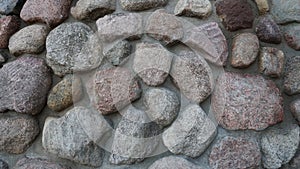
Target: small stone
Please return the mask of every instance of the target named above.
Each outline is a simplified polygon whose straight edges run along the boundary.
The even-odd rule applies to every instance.
[[[289,95],[293,95],[298,94],[300,93],[300,73],[299,75],[300,69],[300,56],[296,56],[287,58],[285,66],[285,72],[283,77],[284,83],[284,88],[285,92]]]
[[[216,3],[216,10],[217,14],[221,19],[226,29],[230,31],[235,31],[241,29],[251,28],[253,23],[254,17],[254,16],[251,5],[246,1],[248,0],[221,0]]]
[[[259,72],[263,74],[272,77],[280,77],[283,71],[284,63],[284,53],[276,48],[268,47],[265,47],[261,48],[259,59]]]
[[[161,41],[163,45],[172,45],[177,42],[183,38],[183,26],[180,20],[178,19],[173,15],[169,14],[163,9],[159,9],[152,13],[147,20],[145,31],[149,36],[157,40]]]
[[[125,10],[130,11],[138,11],[145,10],[157,7],[164,6],[168,3],[168,0],[120,0],[121,7]]]
[[[116,9],[116,0],[78,0],[74,8],[73,6],[71,9],[71,13],[73,17],[79,20],[95,20],[108,14],[109,14],[113,13]]]
[[[21,11],[20,16],[25,22],[33,23],[38,22],[46,23],[49,27],[54,27],[58,25],[68,18],[70,8],[72,0],[46,0],[48,1],[42,0],[27,0],[24,5]]]
[[[13,34],[19,30],[20,26],[20,19],[18,17],[14,16],[5,16],[0,18],[0,37],[1,35],[0,42],[0,48],[7,48],[9,43],[9,39]]]
[[[262,130],[270,126],[278,123],[282,121],[284,116],[283,109],[283,99],[279,90],[276,85],[273,81],[264,79],[261,75],[242,74],[230,72],[226,72],[219,76],[215,89],[212,96],[211,105],[212,110],[216,119],[220,125],[226,129],[231,130],[239,130],[252,129],[257,131]]]
[[[130,43],[126,40],[121,40],[115,44],[104,54],[107,59],[115,66],[117,66],[124,62],[125,61],[131,53],[132,47]]]
[[[239,137],[240,138],[226,137],[221,140],[215,145],[213,147],[211,153],[209,157],[209,163],[212,169],[226,169],[230,168],[241,169],[259,168],[259,167],[261,163],[261,156],[260,149],[257,142],[256,141],[252,141],[248,139]]]
[[[284,27],[285,31],[285,34],[284,32],[285,39],[288,45],[292,48],[298,51],[300,51],[300,24],[289,24],[289,25]]]
[[[262,15],[268,12],[269,11],[269,7],[268,0],[255,0],[256,3],[259,10],[259,13]]]
[[[255,35],[251,33],[244,33],[240,34],[233,39],[232,52],[231,64],[233,67],[240,68],[245,68],[249,66],[255,61],[257,56],[259,52],[259,41],[256,35]]]
[[[14,169],[72,169],[69,167],[67,167],[57,163],[58,162],[52,162],[45,159],[36,158],[32,158],[24,157],[18,161],[14,167]]]
[[[158,43],[140,43],[136,45],[136,50],[133,63],[133,69],[138,75],[147,85],[152,86],[157,86],[163,84],[168,76],[171,66],[173,55],[173,54],[166,49],[161,45]]]
[[[34,118],[32,116],[26,115],[7,113],[9,114],[4,114],[0,116],[0,136],[1,134],[0,143],[0,151],[4,151],[9,153],[18,154],[24,153],[30,146],[35,139],[39,133],[39,128],[38,121]]]
[[[18,56],[25,53],[30,54],[37,54],[43,51],[44,50],[46,38],[49,32],[49,29],[44,25],[31,25],[22,29],[16,33],[12,36],[11,37],[9,41],[9,50],[11,54]]]
[[[300,99],[293,101],[290,105],[290,109],[292,113],[292,114],[296,120],[297,120],[299,125],[300,125]]]
[[[288,0],[290,1],[282,0],[271,0],[270,4],[272,4],[271,7],[271,12],[270,10],[271,16],[272,14],[274,18],[277,23],[282,24],[293,22],[300,22],[300,12],[299,14],[300,6],[300,1],[298,0]]]
[[[273,19],[269,16],[265,17],[260,17],[258,22],[256,26],[256,33],[260,41],[268,43],[280,44],[282,40],[281,35],[281,31],[279,27]]]
[[[202,169],[201,167],[194,164],[195,163],[190,162],[187,160],[183,158],[175,156],[167,156],[169,157],[164,157],[154,162],[148,169]]]
[[[9,168],[8,164],[4,161],[0,159],[0,168],[3,169],[9,169]]]
[[[17,8],[18,8],[24,4],[25,0],[2,0],[0,4],[0,14],[2,14],[6,15],[18,10]]]
[[[121,13],[116,13],[118,14],[113,14],[104,16],[104,17],[97,20],[96,25],[97,23],[98,34],[102,39],[108,42],[111,42],[119,39],[120,40],[126,39],[131,40],[135,40],[140,39],[143,33],[143,19],[141,15],[137,13],[127,13],[129,14]]]
[[[212,12],[212,6],[209,0],[179,0],[175,8],[174,13],[176,15],[181,15],[194,17],[203,18],[208,17]]]
[[[72,102],[76,102],[80,100],[83,94],[82,85],[80,78],[72,75],[66,75],[63,80],[53,87],[48,96],[48,99],[47,104],[49,108],[53,110],[58,112],[63,110],[69,107],[74,103]]]
[[[265,168],[270,169],[279,168],[284,164],[288,163],[292,158],[295,154],[297,150],[299,144],[300,138],[299,136],[300,132],[298,125],[292,125],[291,127],[290,125],[288,130],[284,129],[276,129],[270,130],[266,132],[262,135],[261,141],[261,145],[263,157],[262,156],[263,165]]]
[[[44,60],[41,58],[25,56],[6,64],[0,69],[0,112],[4,112],[7,110],[13,110],[19,113],[25,113],[33,115],[38,114],[44,107],[47,98],[47,94],[51,87],[52,79],[51,73],[46,64]]]
[[[175,118],[176,118],[180,108],[180,103],[179,99],[175,93],[165,88],[152,88],[147,90],[144,96],[143,101],[145,106],[147,110],[145,111],[151,120],[162,126],[167,126],[172,123]]]

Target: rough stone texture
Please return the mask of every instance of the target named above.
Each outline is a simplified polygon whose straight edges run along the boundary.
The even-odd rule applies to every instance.
[[[212,11],[212,5],[209,0],[179,0],[175,8],[174,13],[176,15],[180,15],[196,17],[202,18],[206,17],[210,15]]]
[[[294,101],[290,104],[290,109],[292,113],[292,114],[296,120],[297,120],[299,125],[300,125],[300,99],[298,99]]]
[[[1,35],[0,42],[0,48],[7,48],[9,43],[9,39],[13,34],[19,30],[20,26],[20,19],[18,17],[14,16],[5,16],[0,18],[0,37]]]
[[[194,102],[199,103],[203,102],[211,93],[213,89],[213,77],[212,70],[204,59],[200,56],[195,55],[192,51],[182,51],[179,56],[174,58],[173,64],[170,73],[172,79],[175,85],[179,88],[180,92],[190,100]]]
[[[147,20],[145,31],[147,35],[155,39],[160,41],[164,45],[172,45],[182,39],[183,35],[183,26],[179,19],[178,19],[173,15],[169,14],[163,9],[159,9],[152,13]]]
[[[131,53],[132,47],[129,41],[125,40],[121,40],[116,43],[108,50],[104,54],[107,59],[115,66],[117,66],[121,64],[125,61],[126,61],[129,56]]]
[[[228,48],[227,44],[226,39],[222,31],[216,22],[210,22],[194,28],[193,28],[189,30],[185,33],[185,39],[183,40],[184,44],[188,46],[192,49],[198,54],[202,56],[207,60],[212,63],[220,66],[224,66],[226,63],[228,55]]]
[[[204,152],[214,139],[217,134],[217,127],[205,113],[200,106],[196,105],[188,105],[179,115],[179,116],[176,120],[168,129],[164,131],[163,136],[163,141],[165,145],[172,153],[177,154],[181,154],[192,157],[198,157]]]
[[[248,139],[240,137],[238,138],[228,137],[226,137],[221,140],[215,145],[213,147],[211,153],[209,157],[209,163],[212,169],[226,169],[230,168],[239,169],[247,169],[251,168],[252,169],[259,168],[261,161],[261,156],[260,149],[257,142],[256,141],[252,141]]]
[[[259,75],[244,74],[236,73],[226,72],[219,77],[215,90],[212,96],[211,104],[212,110],[219,124],[223,127],[230,130],[249,129],[258,130],[262,130],[283,120],[283,100],[280,91],[277,87],[274,82],[266,79]]]
[[[288,23],[293,21],[300,22],[300,12],[299,14],[300,6],[300,1],[298,0],[288,0],[290,1],[282,0],[271,0],[270,5],[271,3],[271,10],[270,12],[273,16],[276,22],[280,24]]]
[[[285,69],[284,78],[283,77],[284,82],[283,86],[286,93],[289,95],[299,94],[300,92],[300,73],[299,75],[300,67],[300,56],[295,56],[291,57],[288,57],[285,65]]]
[[[251,5],[246,1],[248,0],[221,0],[216,3],[216,10],[217,14],[221,19],[226,29],[230,31],[235,31],[240,29],[251,28],[254,19],[254,15],[252,11]]]
[[[76,102],[80,100],[83,94],[82,84],[80,78],[76,76],[70,75],[66,75],[63,80],[53,87],[49,93],[47,103],[48,107],[53,110],[58,112],[63,110],[67,108],[73,104],[73,102]]]
[[[30,54],[37,54],[43,51],[44,50],[46,38],[49,32],[49,29],[44,25],[30,25],[20,30],[12,36],[11,37],[9,41],[9,46],[8,46],[10,53],[17,56],[25,53]]]
[[[280,44],[282,40],[281,35],[281,31],[279,27],[276,23],[272,18],[273,17],[267,16],[263,16],[265,17],[260,17],[257,24],[255,29],[256,31],[256,33],[260,41],[268,43]]]
[[[180,108],[180,103],[179,99],[175,93],[165,88],[151,88],[146,91],[143,98],[143,102],[147,110],[145,110],[150,119],[160,125],[165,126],[171,124],[176,117]]]
[[[23,20],[30,23],[39,22],[45,23],[51,27],[54,27],[58,25],[66,19],[68,18],[70,8],[72,0],[46,0],[48,1],[42,0],[27,0],[24,5],[21,11],[20,16]]]
[[[300,152],[299,147],[295,155],[289,163],[289,167],[286,169],[296,169],[300,168]]]
[[[141,15],[137,13],[127,13],[129,14],[122,13],[118,13],[116,14],[106,15],[106,16],[97,20],[96,25],[97,23],[98,34],[101,38],[103,40],[110,42],[120,39],[120,40],[124,39],[135,40],[141,38],[141,37],[143,33],[143,20]]]
[[[240,68],[244,68],[249,66],[255,61],[257,56],[259,52],[259,41],[256,35],[251,33],[243,33],[241,34],[240,34],[233,39],[232,50],[231,64],[233,67]]]
[[[190,162],[187,160],[183,158],[174,156],[167,156],[169,157],[164,157],[154,162],[148,169],[202,169],[201,167],[194,164],[195,163]]]
[[[29,56],[25,56],[6,64],[0,70],[0,112],[3,112],[7,110],[13,110],[20,113],[25,113],[34,115],[38,113],[43,109],[46,102],[47,93],[50,89],[52,81],[50,71],[46,65],[43,59]]]
[[[260,72],[261,73],[268,76],[273,77],[280,77],[283,71],[284,63],[284,53],[276,48],[268,47],[263,47],[260,52],[258,68]]]
[[[116,0],[78,0],[74,8],[73,6],[71,9],[71,13],[73,17],[79,20],[95,20],[108,14],[109,14],[113,13],[116,9]]]
[[[9,168],[8,164],[4,161],[0,159],[0,168],[3,169],[9,169]]]
[[[292,48],[296,50],[300,51],[300,24],[289,24],[289,25],[284,27],[285,31],[284,35],[285,37],[285,39],[288,45]]]
[[[168,0],[120,0],[120,4],[123,9],[129,11],[140,11],[145,10],[162,6],[166,5],[168,2]]]
[[[262,15],[266,14],[269,10],[269,7],[268,0],[255,0],[256,3],[259,10],[259,13]]]
[[[17,8],[20,8],[18,7],[23,5],[21,4],[23,4],[25,0],[1,0],[0,7],[0,14],[4,14],[6,15],[11,13],[17,10]]]
[[[291,127],[290,125],[288,130],[280,129],[276,129],[270,130],[266,132],[262,135],[261,141],[261,145],[263,157],[262,156],[263,166],[268,169],[279,168],[284,164],[288,163],[292,158],[295,154],[297,150],[299,144],[300,138],[299,136],[300,132],[298,125],[292,125]]]
[[[28,115],[24,115],[12,114],[8,113],[10,114],[5,114],[0,116],[0,132],[1,130],[0,136],[1,134],[0,143],[0,151],[4,151],[9,153],[18,154],[24,153],[31,144],[35,139],[39,133],[39,126],[37,120],[32,117]]]
[[[52,162],[45,159],[35,158],[31,158],[25,157],[21,159],[20,159],[13,168],[14,169],[70,169],[72,168],[61,165],[56,162]]]
[[[157,86],[163,84],[168,76],[170,70],[173,57],[174,54],[170,52],[161,45],[157,43],[140,43],[136,45],[136,49],[133,64],[133,69],[144,82],[145,83],[150,86]]]
[[[102,45],[100,40],[93,32],[90,27],[82,23],[78,22],[74,22],[70,23],[64,23],[60,25],[51,31],[48,36],[46,41],[46,45],[47,53],[46,55],[47,63],[53,70],[56,75],[61,76],[75,72],[87,71],[93,69],[97,67],[101,64],[103,58],[102,49]]]

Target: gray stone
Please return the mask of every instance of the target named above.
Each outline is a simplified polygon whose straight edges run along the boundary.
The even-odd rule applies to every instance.
[[[120,41],[119,41],[115,44],[104,54],[107,59],[115,66],[117,66],[123,63],[128,57],[131,53],[132,47],[130,43],[126,40],[122,40]]]
[[[133,64],[133,69],[138,75],[147,85],[152,86],[156,86],[160,85],[165,82],[165,81],[169,74],[173,57],[173,54],[166,49],[161,45],[157,43],[140,43],[136,45],[136,49]]]
[[[261,145],[263,157],[262,156],[263,165],[265,168],[270,169],[279,168],[284,164],[288,163],[292,158],[295,154],[297,150],[299,144],[300,138],[299,136],[300,132],[298,125],[292,125],[285,129],[272,129],[267,131],[262,135],[261,140]]]
[[[284,82],[283,86],[285,91],[288,95],[292,95],[299,94],[300,92],[300,73],[299,75],[300,67],[300,56],[298,56],[288,57],[285,66],[285,71],[283,80]]]
[[[125,10],[130,11],[138,11],[145,10],[149,9],[166,5],[168,2],[168,0],[120,0],[121,7]]]
[[[280,24],[283,24],[296,21],[296,22],[300,22],[300,12],[299,14],[300,6],[300,1],[298,0],[288,0],[290,1],[282,0],[271,0],[270,4],[272,4],[270,13],[272,14],[276,22]]]
[[[262,15],[268,12],[269,11],[269,7],[268,0],[255,0],[256,3],[259,10],[259,13]]]
[[[201,107],[195,104],[196,105],[190,105],[185,108],[179,115],[179,116],[176,120],[168,129],[164,131],[163,136],[163,141],[165,145],[172,153],[177,154],[181,154],[192,157],[198,157],[204,152],[214,139],[217,134],[217,127],[205,113],[201,108]]]
[[[285,39],[288,45],[292,48],[298,51],[300,51],[300,24],[290,24],[284,27],[285,34],[284,32]]]
[[[167,156],[169,157],[164,157],[154,162],[148,169],[202,169],[201,167],[194,164],[195,163],[190,162],[187,160],[183,158],[175,156]]]
[[[289,163],[289,167],[286,169],[299,169],[300,167],[300,152],[299,147],[295,155]]]
[[[4,161],[0,159],[0,168],[3,169],[9,169],[8,164]]]
[[[298,99],[294,101],[290,104],[290,109],[292,113],[292,114],[294,117],[298,122],[299,125],[300,123],[300,99]]]
[[[268,47],[262,47],[260,53],[259,58],[259,62],[258,66],[260,73],[272,77],[280,77],[283,71],[284,63],[284,53],[276,48]]]
[[[175,8],[174,13],[176,15],[180,15],[196,17],[201,18],[208,17],[212,12],[212,5],[209,0],[179,0]]]
[[[0,50],[0,69],[4,64],[9,58],[9,54],[8,56],[4,51]]]
[[[1,0],[0,5],[0,14],[4,14],[6,15],[11,13],[17,10],[18,6],[19,5],[23,4],[25,0]]]
[[[1,35],[0,42],[0,48],[2,49],[7,48],[9,43],[9,39],[13,34],[19,30],[20,26],[20,19],[16,16],[5,16],[0,18],[0,37]]]
[[[263,16],[265,17],[260,17],[257,24],[255,29],[256,31],[256,33],[260,41],[268,43],[280,44],[282,40],[282,36],[281,31],[279,27],[276,23],[272,18],[273,17],[267,16]]]
[[[21,159],[20,159],[13,168],[14,169],[72,169],[69,167],[67,167],[57,163],[58,162],[52,162],[45,159],[35,158],[31,158],[25,157]]]

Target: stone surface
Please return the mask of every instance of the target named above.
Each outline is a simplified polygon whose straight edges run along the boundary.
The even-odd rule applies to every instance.
[[[183,158],[175,156],[166,156],[168,157],[164,157],[154,162],[148,169],[202,169],[201,167],[194,164],[195,163],[190,162],[187,160]]]
[[[23,4],[25,0],[1,0],[0,7],[0,14],[4,14],[6,15],[11,13],[17,10],[17,8],[20,8],[18,7],[23,5],[21,4]]]
[[[20,159],[13,168],[16,169],[72,169],[69,167],[67,167],[57,163],[58,162],[52,162],[45,159],[35,158],[31,158],[25,157],[21,159]]]
[[[136,50],[134,54],[133,69],[144,82],[145,83],[150,86],[157,86],[163,84],[168,76],[170,70],[173,57],[174,54],[170,52],[161,45],[158,43],[140,43],[136,45]]]
[[[37,120],[32,117],[28,115],[22,115],[9,113],[0,116],[0,129],[1,133],[0,144],[0,151],[2,151],[15,154],[19,154],[24,153],[31,144],[35,139],[39,133],[39,126]]]
[[[0,70],[0,112],[3,112],[7,110],[13,110],[20,113],[25,113],[34,115],[38,113],[43,109],[46,102],[47,93],[50,89],[52,81],[51,74],[43,59],[35,57],[28,56],[24,56],[14,61],[8,63],[3,66]]]
[[[244,68],[249,66],[255,61],[257,56],[259,52],[259,41],[256,35],[251,33],[243,33],[241,34],[240,34],[233,39],[232,50],[231,64],[233,67],[240,68]]]
[[[193,17],[203,18],[209,16],[212,12],[212,5],[209,0],[179,0],[175,8],[174,13],[176,15],[192,16]]]
[[[9,39],[13,34],[19,30],[20,26],[20,19],[18,17],[14,16],[5,16],[0,18],[0,37],[1,35],[0,42],[0,48],[7,48],[9,43]]]
[[[298,124],[300,124],[300,99],[298,99],[294,101],[290,104],[290,109],[292,114],[297,121],[298,121]]]
[[[113,13],[116,9],[116,0],[79,0],[74,7],[71,8],[71,13],[73,17],[79,20],[95,20],[108,14],[109,14]]]
[[[30,25],[20,30],[12,36],[11,37],[9,41],[9,46],[8,46],[10,53],[17,56],[25,53],[30,54],[37,54],[43,51],[44,50],[46,38],[49,32],[49,29],[44,25]]]
[[[172,123],[175,118],[176,118],[180,108],[180,102],[178,97],[175,93],[171,91],[166,88],[151,88],[146,91],[143,98],[143,102],[146,108],[145,112],[146,112],[150,119],[160,125],[165,126],[166,126]]]
[[[256,3],[259,10],[259,13],[262,15],[266,14],[269,10],[269,7],[268,0],[255,0]]]
[[[120,0],[120,4],[123,9],[129,11],[138,11],[145,10],[149,9],[166,5],[168,2],[168,0]]]
[[[191,101],[198,103],[203,102],[211,93],[213,89],[213,77],[212,70],[204,59],[200,56],[195,55],[195,53],[188,51],[182,51],[178,56],[174,58],[173,64],[170,73],[173,83],[177,86],[181,93]]]
[[[235,31],[240,29],[251,28],[254,19],[254,15],[251,6],[247,1],[248,0],[221,0],[216,3],[216,10],[217,14],[221,19],[225,28],[229,30],[230,31]]]
[[[9,169],[9,168],[8,164],[4,161],[0,159],[0,168],[3,169]]]
[[[79,72],[91,70],[97,67],[101,64],[103,58],[102,49],[102,45],[100,39],[95,35],[90,27],[80,22],[73,22],[71,23],[64,23],[60,25],[51,31],[48,36],[46,42],[46,46],[47,52],[46,57],[47,63],[53,70],[56,75],[61,76],[75,72]]]
[[[106,15],[106,16],[97,20],[96,25],[97,23],[98,34],[102,39],[103,40],[110,42],[117,40],[127,39],[132,40],[140,39],[143,33],[143,19],[141,15],[137,13],[127,13],[129,14],[122,13],[118,13],[116,14]]]
[[[300,51],[300,24],[289,24],[289,25],[284,27],[285,31],[284,35],[285,37],[285,39],[288,45],[292,48],[298,51]]]
[[[226,39],[222,31],[216,22],[210,22],[194,28],[193,28],[189,30],[185,33],[185,37],[183,41],[184,44],[188,46],[192,49],[198,54],[202,56],[207,60],[212,63],[220,66],[224,66],[226,63],[228,55],[228,48]]]
[[[286,169],[296,169],[300,168],[300,152],[299,147],[295,155],[291,161],[289,163],[289,167]]]
[[[45,23],[51,27],[54,27],[58,25],[68,18],[70,8],[72,0],[46,0],[48,1],[42,0],[27,0],[24,5],[21,11],[20,16],[25,22],[33,23],[36,22],[40,22]]]
[[[300,1],[298,0],[288,0],[290,1],[282,0],[271,0],[270,4],[272,4],[270,13],[272,14],[274,18],[277,23],[282,24],[297,21],[295,22],[300,22],[300,12],[299,14],[300,6]]]
[[[160,41],[164,45],[172,45],[182,39],[183,35],[183,26],[179,19],[177,18],[173,15],[169,14],[163,9],[159,9],[152,13],[147,20],[145,31],[147,35],[155,39]]]
[[[283,86],[286,93],[289,95],[299,94],[300,92],[300,73],[299,75],[300,67],[300,56],[291,56],[293,57],[288,57],[286,61],[285,68],[284,79],[283,77],[284,82]]]
[[[257,24],[255,29],[256,31],[256,33],[260,41],[268,43],[280,44],[282,40],[281,35],[281,31],[279,27],[276,23],[272,18],[273,17],[267,16],[263,16],[265,17],[260,17]]]
[[[49,93],[47,103],[48,107],[53,110],[58,112],[63,110],[69,107],[75,102],[79,101],[83,95],[83,90],[81,80],[79,77],[72,75],[67,75],[57,84],[53,87]]]
[[[115,66],[117,66],[123,63],[128,57],[131,53],[132,47],[129,41],[125,40],[121,40],[116,43],[104,54],[107,59]]]
[[[214,113],[216,119],[221,126],[226,129],[231,130],[246,130],[244,129],[262,130],[270,126],[278,123],[282,121],[284,116],[283,109],[283,100],[280,91],[277,87],[273,81],[264,79],[262,76],[258,75],[245,74],[226,72],[220,76],[216,85],[215,90],[212,96],[211,104],[211,109]]]
[[[196,105],[189,105],[181,112],[176,120],[168,129],[164,131],[163,136],[163,141],[165,145],[172,153],[177,154],[181,154],[192,157],[198,157],[204,152],[214,139],[217,134],[217,127],[205,113],[201,108],[201,107],[195,104]]]
[[[2,50],[0,50],[0,68],[2,68],[3,64],[9,59],[9,55],[8,55]]]
[[[229,137],[225,137],[212,147],[211,153],[209,157],[209,163],[212,169],[224,169],[231,168],[240,169],[259,168],[261,161],[261,155],[259,146],[257,142],[244,138],[241,137],[237,138]]]
[[[300,132],[298,125],[292,125],[287,129],[276,129],[269,130],[264,133],[261,138],[261,145],[263,157],[262,158],[263,166],[268,169],[279,168],[284,164],[288,163],[292,158],[295,154],[297,150],[299,144],[300,138],[299,136]]]
[[[268,47],[262,47],[260,53],[259,58],[259,62],[258,66],[259,72],[265,75],[272,77],[280,77],[283,71],[284,63],[284,53],[276,48]]]

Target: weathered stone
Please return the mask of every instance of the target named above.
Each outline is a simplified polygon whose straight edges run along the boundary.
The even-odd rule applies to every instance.
[[[150,119],[160,125],[165,126],[171,124],[176,117],[180,108],[180,103],[179,99],[175,93],[165,88],[152,88],[147,90],[144,96],[143,101],[146,108],[145,112],[146,112]]]
[[[0,159],[0,168],[3,169],[9,169],[8,164],[4,161]]]
[[[64,79],[51,89],[50,94],[49,92],[47,104],[49,108],[53,110],[58,112],[63,110],[67,108],[73,104],[73,102],[76,102],[80,100],[83,94],[82,85],[80,78],[76,76],[70,75],[68,75],[64,77]]]
[[[287,58],[285,66],[284,81],[284,88],[285,92],[289,95],[299,94],[300,92],[300,73],[299,75],[300,67],[300,56],[296,56]]]
[[[9,43],[9,39],[13,34],[19,30],[20,26],[20,19],[18,17],[14,16],[5,16],[0,18],[0,37],[1,35],[0,42],[0,48],[7,48]]]
[[[268,47],[264,47],[262,48],[261,49],[259,59],[259,66],[258,66],[260,73],[272,77],[280,77],[283,71],[284,63],[284,53],[276,48]]]
[[[147,20],[145,31],[149,36],[155,39],[160,41],[165,45],[171,45],[175,43],[176,43],[183,38],[183,26],[180,20],[173,15],[169,14],[163,9],[159,9],[152,13]]]
[[[16,11],[16,13],[19,9],[18,8],[24,4],[25,0],[1,0],[0,7],[0,14],[2,14],[6,15]]]
[[[292,113],[292,114],[296,120],[297,120],[299,125],[300,125],[300,99],[293,101],[290,105],[290,109]]]
[[[259,168],[259,167],[261,163],[261,156],[260,149],[257,142],[256,141],[252,141],[248,139],[239,137],[240,138],[226,137],[221,140],[215,145],[213,147],[211,153],[209,157],[209,163],[211,168],[214,169],[226,169],[231,168],[240,169]]]
[[[292,48],[296,50],[300,51],[300,24],[289,24],[289,25],[284,27],[285,31],[284,35],[285,37],[285,39],[288,45]]]
[[[79,20],[94,20],[109,14],[113,13],[116,9],[116,0],[78,0],[74,8],[73,6],[71,9],[71,13],[73,17]]]
[[[128,57],[131,53],[132,47],[130,43],[126,40],[121,40],[115,44],[104,54],[107,59],[115,66],[117,66],[123,63]]]
[[[299,136],[300,132],[298,125],[293,125],[286,129],[273,129],[266,132],[262,135],[261,141],[261,145],[263,157],[262,156],[263,165],[265,168],[270,169],[279,168],[284,164],[288,163],[292,158],[295,154],[297,150],[299,144],[300,138]]]
[[[43,51],[44,50],[46,38],[49,32],[49,29],[44,25],[31,25],[22,29],[16,33],[12,36],[11,37],[9,41],[9,46],[8,46],[10,53],[17,56],[25,53],[30,54],[37,54]]]
[[[180,15],[196,17],[203,18],[209,16],[212,12],[212,6],[209,0],[179,0],[175,8],[174,13],[176,15]]]
[[[213,93],[211,102],[212,110],[219,124],[223,127],[230,130],[249,129],[258,130],[262,130],[270,126],[278,123],[282,121],[284,116],[282,104],[283,100],[281,96],[280,90],[278,89],[273,81],[264,79],[263,77],[259,75],[243,74],[227,72],[220,76],[216,85],[214,93]]]
[[[194,157],[200,156],[204,152],[214,139],[217,134],[216,126],[201,108],[201,107],[195,104],[196,105],[190,105],[185,108],[179,115],[175,122],[163,133],[163,141],[165,145],[172,153],[177,154],[183,154],[187,156]]]
[[[168,0],[120,0],[121,7],[125,10],[130,11],[138,11],[145,10],[149,9],[166,5],[168,2]]]
[[[4,54],[4,51],[0,50],[0,67],[1,69],[3,65],[9,58],[9,54],[8,56],[5,52]]]
[[[46,102],[47,93],[50,89],[52,81],[50,71],[47,66],[43,59],[29,56],[25,56],[6,64],[0,70],[0,112],[3,112],[7,110],[13,110],[20,113],[25,113],[34,115],[38,113],[43,109]]]
[[[45,159],[35,158],[31,158],[25,157],[21,159],[20,159],[13,168],[16,169],[72,169],[69,167],[67,167],[57,163],[58,162],[52,162]]]
[[[46,0],[48,1],[42,0],[27,0],[24,5],[21,11],[20,16],[24,21],[32,23],[36,22],[40,22],[45,23],[51,27],[54,27],[58,25],[68,18],[69,11],[71,4],[72,0]]]
[[[225,36],[224,35],[216,22],[209,22],[211,23],[204,24],[200,26],[193,28],[190,30],[188,30],[183,41],[184,44],[188,46],[192,49],[198,54],[202,56],[207,60],[212,63],[220,66],[224,66],[226,63],[228,55],[228,48]]]
[[[289,163],[289,167],[286,169],[296,169],[300,168],[300,152],[299,147],[295,155]]]
[[[300,22],[300,12],[299,14],[300,6],[300,1],[298,0],[288,0],[290,1],[282,0],[271,0],[270,4],[272,4],[270,13],[272,14],[274,18],[277,23],[282,24],[297,21],[295,22]]]
[[[115,14],[107,15],[105,17],[98,19],[96,23],[97,25],[98,30],[98,34],[102,39],[103,40],[110,42],[120,39],[124,39],[135,40],[141,38],[141,37],[143,33],[143,22],[142,17],[140,14],[136,13],[131,13],[127,14],[123,13],[119,13]]]
[[[136,49],[133,64],[133,69],[138,75],[147,85],[152,86],[156,86],[160,85],[165,82],[166,78],[168,77],[171,66],[173,55],[173,54],[166,49],[161,45],[157,43],[140,43],[136,45]]]
[[[262,15],[268,12],[269,11],[269,7],[268,0],[255,0],[256,3],[259,10],[259,13]]]
[[[235,31],[240,29],[251,28],[254,19],[254,15],[251,6],[247,1],[248,0],[221,0],[216,3],[216,11],[219,16],[221,19],[226,29],[230,31]]]
[[[195,163],[190,162],[187,160],[183,158],[174,156],[167,156],[169,157],[164,157],[154,162],[148,169],[202,169],[201,167],[194,164]]]
[[[39,133],[39,126],[37,120],[32,117],[28,115],[13,114],[8,113],[10,114],[4,114],[0,116],[0,136],[1,134],[0,143],[0,151],[4,151],[9,153],[18,154],[24,153],[30,146],[31,144],[35,139]]]
[[[256,26],[256,33],[260,41],[268,43],[272,43],[277,44],[281,43],[282,40],[281,35],[281,31],[279,27],[275,22],[270,16],[263,16],[265,17],[260,17],[258,22]]]
[[[231,65],[234,67],[240,68],[244,68],[249,66],[255,61],[257,56],[259,52],[259,41],[256,35],[255,35],[251,33],[244,33],[240,34],[233,39],[232,52]]]
[[[204,59],[200,56],[195,55],[192,51],[182,51],[178,56],[174,58],[173,64],[170,73],[172,79],[175,85],[179,88],[180,92],[190,100],[194,102],[199,103],[203,102],[211,93],[213,89],[213,77],[212,70]]]

